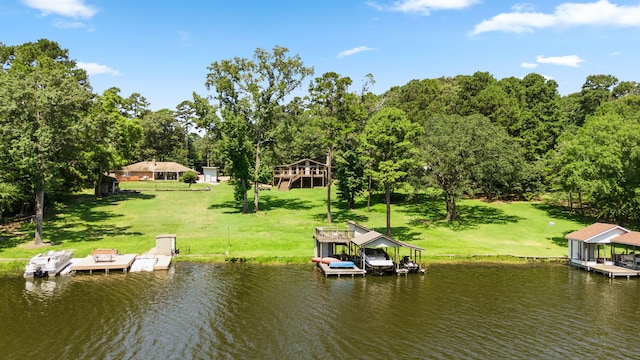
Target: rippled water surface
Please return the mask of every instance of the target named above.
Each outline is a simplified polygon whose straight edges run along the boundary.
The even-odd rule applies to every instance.
[[[170,272],[78,275],[50,280],[0,279],[0,349],[2,359],[307,359],[332,358],[483,359],[636,358],[640,319],[640,279],[613,279],[556,264],[513,266],[451,265],[430,267],[425,275],[326,278],[313,266],[279,266],[223,265],[177,263]]]

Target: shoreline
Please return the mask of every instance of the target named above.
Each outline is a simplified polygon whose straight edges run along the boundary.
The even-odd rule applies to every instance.
[[[443,255],[423,257],[421,261],[422,267],[426,269],[433,265],[451,265],[470,264],[494,266],[497,265],[523,265],[535,263],[566,263],[567,256],[533,256],[499,255],[484,254],[472,255],[451,255]],[[187,255],[178,255],[173,258],[174,263],[181,262],[202,263],[223,265],[242,264],[249,264],[267,266],[304,265],[315,265],[310,261],[311,257],[299,258],[301,257],[287,258],[257,257],[252,258],[234,257],[227,257],[221,254],[191,254]],[[13,277],[23,277],[24,269],[29,259],[15,258],[0,258],[0,277],[10,278]]]

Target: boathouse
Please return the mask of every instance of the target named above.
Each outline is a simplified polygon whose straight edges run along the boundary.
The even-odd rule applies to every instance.
[[[568,240],[568,251],[569,261],[574,264],[587,267],[595,265],[599,263],[606,265],[614,265],[613,246],[609,246],[609,252],[607,255],[607,245],[610,245],[613,239],[630,232],[630,231],[618,225],[603,223],[595,223],[583,229],[568,234],[564,237]]]
[[[304,159],[290,164],[277,166],[273,171],[273,178],[272,185],[282,191],[286,191],[295,188],[304,188],[325,187],[328,182],[328,165],[309,159]]]
[[[623,277],[640,276],[640,255],[638,251],[640,247],[640,232],[631,231],[619,225],[602,223],[594,223],[586,228],[567,234],[569,257],[569,264],[586,270],[603,274],[612,278]]]
[[[314,235],[314,259],[326,275],[366,274],[364,258],[359,255],[367,248],[383,249],[390,252],[395,267],[394,271],[398,274],[405,274],[409,271],[401,266],[403,255],[420,263],[423,249],[417,246],[403,242],[365,227],[350,220],[345,230],[339,230],[336,226],[322,227],[316,227]],[[354,267],[344,271],[340,269],[331,269],[331,261],[354,262]],[[420,269],[417,264],[415,270]]]

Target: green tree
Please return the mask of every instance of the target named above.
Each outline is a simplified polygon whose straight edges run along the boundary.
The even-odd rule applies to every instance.
[[[232,175],[234,184],[234,196],[236,200],[242,202],[242,213],[249,213],[247,193],[249,187],[248,183],[252,172],[251,165],[252,151],[251,134],[249,129],[249,125],[244,118],[233,113],[223,114],[225,121],[221,123],[221,130],[222,136],[220,140],[220,145],[221,149],[227,158],[231,168],[230,174]]]
[[[204,131],[204,135],[200,141],[202,157],[206,165],[210,167],[213,162],[219,166],[224,167],[223,157],[217,144],[222,135],[220,125],[221,121],[218,115],[216,107],[210,104],[208,100],[194,92],[192,102],[195,113],[195,123],[198,128]]]
[[[13,184],[8,183],[0,182],[0,223],[3,217],[3,213],[7,210],[9,210],[14,203],[19,199],[19,191],[18,187]]]
[[[598,107],[605,102],[611,100],[612,96],[612,91],[618,82],[618,80],[615,76],[600,74],[598,75],[591,75],[587,76],[586,80],[582,87],[580,94],[581,94],[581,108],[582,114],[579,126],[583,123],[588,116],[593,114]]]
[[[420,128],[409,120],[401,109],[394,108],[385,108],[372,116],[365,126],[362,138],[365,156],[369,165],[366,171],[374,181],[382,185],[385,191],[386,211],[386,234],[390,236],[391,221],[390,216],[391,194],[395,186],[404,179],[407,174],[407,169],[416,165],[413,152],[414,148],[413,144],[418,134]]]
[[[184,160],[183,156],[184,132],[171,110],[167,109],[162,109],[150,112],[144,115],[140,121],[140,125],[142,129],[142,143],[140,153],[139,160],[175,161],[180,163]]]
[[[494,124],[484,116],[476,115],[463,117],[455,115],[430,118],[427,123],[421,146],[423,163],[432,183],[441,189],[446,205],[446,221],[453,221],[457,218],[456,201],[464,195],[473,195],[483,191],[495,192],[500,191],[505,191],[517,185],[513,183],[518,180],[519,167],[523,162],[519,148],[512,141],[504,129]],[[488,184],[499,184],[496,188],[488,187]]]
[[[181,126],[183,130],[184,134],[184,139],[185,143],[184,150],[184,161],[186,164],[190,164],[189,152],[189,136],[190,132],[196,125],[196,111],[195,104],[191,101],[185,100],[180,103],[176,108],[174,115],[178,122]]]
[[[102,196],[100,189],[104,176],[111,170],[116,169],[130,161],[135,153],[142,136],[142,129],[138,123],[138,119],[129,119],[124,108],[126,100],[120,96],[118,88],[111,88],[104,91],[102,95],[95,98],[88,115],[82,125],[81,139],[83,143],[82,148],[89,173],[87,177],[94,182],[94,195],[98,197]]]
[[[623,98],[615,102],[602,105],[593,116],[588,117],[583,126],[574,133],[566,133],[561,139],[554,160],[558,183],[564,191],[584,194],[587,200],[591,201],[598,217],[622,224],[631,219],[638,219],[640,215],[640,128],[637,114],[640,109],[638,96]],[[631,116],[626,118],[625,113]]]
[[[354,93],[350,93],[344,98],[348,108],[345,121],[348,125],[342,131],[341,140],[338,144],[338,150],[335,157],[337,184],[337,194],[339,199],[346,202],[347,207],[351,209],[355,206],[355,198],[363,193],[365,185],[364,177],[365,167],[365,158],[361,138],[366,123],[369,118],[382,103],[381,98],[370,92],[370,86],[375,83],[373,75],[368,74],[358,94]]]
[[[323,139],[327,150],[326,155],[326,162],[328,170],[327,193],[327,222],[331,225],[331,192],[334,149],[342,139],[342,135],[348,126],[346,98],[348,94],[348,89],[352,82],[350,78],[341,76],[334,72],[327,72],[320,77],[315,79],[309,86],[309,92],[311,101],[314,105],[315,115],[315,119],[317,123],[317,128],[323,132]]]
[[[186,171],[182,176],[180,179],[183,182],[189,184],[189,187],[197,181],[198,177],[196,173],[192,171]]]
[[[271,52],[259,48],[255,50],[253,60],[242,58],[236,58],[229,60],[215,61],[209,67],[206,84],[208,90],[215,89],[220,107],[225,109],[235,117],[243,118],[251,127],[253,138],[255,160],[253,168],[254,192],[254,213],[259,210],[258,202],[259,194],[258,180],[261,169],[261,156],[263,148],[273,142],[273,133],[278,122],[282,103],[291,92],[300,86],[304,78],[313,73],[313,68],[304,67],[303,63],[298,55],[287,57],[288,49],[276,46]]]
[[[4,155],[11,158],[12,170],[24,175],[22,179],[27,179],[35,197],[35,218],[36,222],[35,239],[36,246],[42,244],[42,234],[45,191],[71,191],[78,172],[76,168],[81,163],[80,152],[77,148],[78,125],[88,109],[92,95],[85,71],[77,68],[75,62],[69,58],[67,50],[61,49],[57,43],[43,39],[33,43],[27,43],[16,46],[0,46],[0,61],[3,65],[0,69],[0,119],[4,131],[11,132],[9,151]]]

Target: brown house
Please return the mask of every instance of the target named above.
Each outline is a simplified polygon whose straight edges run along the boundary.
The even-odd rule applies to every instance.
[[[146,161],[144,162],[140,162],[126,166],[121,169],[114,172],[115,175],[119,182],[128,181],[153,180],[179,180],[184,173],[188,171],[192,171],[198,174],[198,172],[180,164],[173,162],[166,162]]]
[[[276,187],[280,190],[289,190],[293,188],[313,188],[318,186],[323,187],[327,185],[328,181],[328,168],[326,164],[309,159],[305,159],[286,165],[277,166],[273,172],[273,181],[272,185]]]

